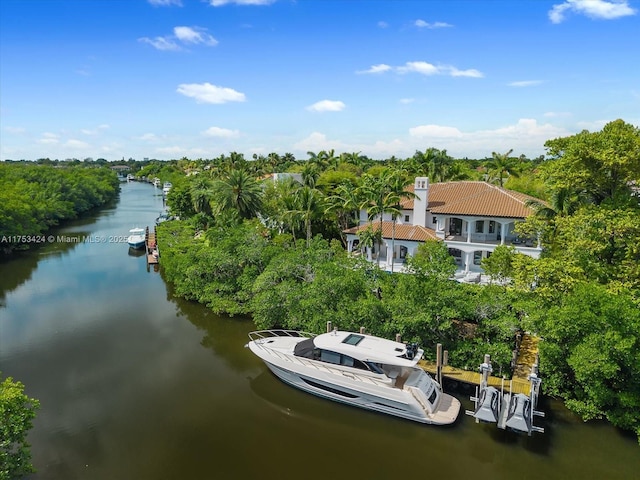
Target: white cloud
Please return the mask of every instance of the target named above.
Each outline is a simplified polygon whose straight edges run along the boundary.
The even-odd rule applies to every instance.
[[[203,103],[220,104],[230,102],[243,102],[247,99],[244,94],[233,89],[225,87],[220,87],[206,82],[202,84],[180,84],[178,87],[177,92],[188,97],[193,98],[199,103]]]
[[[527,80],[523,81],[516,81],[508,83],[507,85],[513,87],[522,87],[535,86],[539,85],[543,82],[539,80]]]
[[[636,10],[630,7],[627,0],[614,0],[610,1],[604,0],[567,0],[563,3],[553,5],[552,9],[547,13],[552,23],[558,24],[565,20],[565,14],[568,12],[584,15],[593,19],[603,19],[608,20],[636,14]]]
[[[138,138],[138,139],[143,141],[154,142],[160,139],[155,134],[151,133],[146,133],[139,137]]]
[[[232,130],[213,126],[201,133],[205,136],[211,137],[226,138],[234,138],[239,136],[240,132],[237,130]]]
[[[421,61],[415,61],[411,62],[407,62],[404,66],[396,67],[396,71],[402,74],[412,72],[419,73],[425,75],[435,75],[441,73],[439,68],[427,62]]]
[[[456,67],[448,65],[442,65],[438,66],[424,61],[410,61],[401,66],[392,66],[384,64],[378,64],[371,66],[368,70],[357,71],[358,74],[378,74],[390,71],[400,74],[417,73],[428,76],[435,75],[448,75],[454,77],[464,77],[481,78],[485,75],[478,70],[474,69],[461,70]]]
[[[158,50],[167,51],[177,51],[182,49],[179,43],[190,45],[197,45],[214,46],[219,43],[214,37],[207,33],[207,29],[199,27],[177,26],[173,28],[173,35],[163,36],[159,36],[154,38],[144,37],[137,39],[141,42],[149,44]]]
[[[14,127],[8,126],[3,129],[9,133],[17,135],[20,134],[26,133],[26,129],[22,127]]]
[[[95,135],[99,133],[101,132],[99,131],[105,130],[110,128],[109,125],[103,124],[96,127],[98,128],[92,129],[82,129],[80,130],[82,134],[89,135]]]
[[[483,78],[484,76],[481,72],[475,69],[460,70],[455,67],[450,66],[442,67],[443,71],[448,71],[449,75],[456,77],[464,77],[479,78]]]
[[[59,143],[59,137],[58,135],[53,133],[46,132],[42,134],[42,137],[37,141],[39,142],[37,143],[50,145]]]
[[[411,98],[403,98],[398,101],[402,104],[409,104],[415,102],[415,99]]]
[[[206,29],[196,27],[178,26],[174,28],[174,34],[177,39],[184,43],[193,44],[202,44],[210,46],[215,46],[219,42],[213,37],[206,33]]]
[[[155,6],[172,6],[170,5],[182,6],[182,4],[181,0],[148,0],[148,3]]]
[[[370,142],[352,142],[329,138],[321,132],[314,132],[301,140],[292,144],[293,151],[296,155],[312,151],[331,149],[338,151],[360,151],[364,155],[378,159],[387,158],[393,155],[399,158],[409,157],[417,150],[423,150],[428,147],[443,149],[456,158],[483,158],[491,155],[492,151],[507,151],[513,148],[517,155],[524,154],[531,158],[545,153],[544,144],[548,139],[562,137],[574,133],[547,123],[539,124],[535,119],[521,119],[515,124],[488,130],[464,131],[452,126],[436,125],[423,125],[410,128],[408,134],[385,140],[377,140]]]
[[[376,74],[385,72],[391,70],[392,68],[391,66],[384,64],[379,64],[371,66],[368,70],[357,71],[356,73],[361,74]]]
[[[228,4],[245,5],[269,5],[275,2],[277,0],[209,0],[209,4],[214,7],[223,6]]]
[[[546,112],[545,114],[544,112],[544,117],[550,118],[569,117],[572,115],[570,112]]]
[[[381,28],[388,28],[388,23],[384,21],[379,21],[377,24],[378,27]]]
[[[68,148],[79,149],[84,149],[90,146],[89,145],[89,144],[80,140],[72,139],[70,139],[65,142],[64,146]]]
[[[159,37],[151,38],[147,37],[143,37],[138,39],[140,42],[147,43],[159,50],[166,51],[175,51],[180,50],[180,46],[170,37]]]
[[[415,26],[419,28],[435,29],[440,28],[446,28],[451,27],[453,26],[449,24],[444,22],[439,22],[429,23],[421,19],[417,19],[414,23]]]
[[[454,138],[458,138],[462,137],[462,133],[458,129],[454,127],[435,125],[420,125],[422,126],[413,127],[409,129],[409,134],[413,137],[421,137]]]
[[[344,109],[346,105],[342,101],[326,100],[322,100],[311,105],[307,107],[307,110],[317,112],[336,111],[340,111]]]

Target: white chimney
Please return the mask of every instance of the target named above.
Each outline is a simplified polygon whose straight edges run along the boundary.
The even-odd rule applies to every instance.
[[[414,187],[414,192],[416,196],[414,199],[413,224],[415,226],[421,226],[426,227],[427,210],[428,202],[428,197],[429,181],[427,177],[416,177]]]

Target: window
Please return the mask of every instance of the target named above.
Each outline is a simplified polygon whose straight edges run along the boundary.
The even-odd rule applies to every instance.
[[[410,217],[409,215],[405,215],[404,218],[404,222],[409,223],[410,221]]]
[[[478,233],[483,233],[484,229],[484,220],[478,220],[477,222],[476,220],[475,232]]]
[[[437,224],[437,218],[434,216],[432,220],[432,222],[433,224]]]
[[[480,265],[483,255],[482,256],[482,251],[475,251],[474,254],[474,259],[473,261],[474,265]]]
[[[343,343],[351,345],[358,345],[364,338],[364,336],[356,334],[351,334],[345,338],[342,342]]]
[[[496,223],[495,221],[489,221],[489,232],[490,234],[495,233],[495,229]]]
[[[335,352],[324,350],[322,350],[320,360],[323,362],[330,363],[338,365],[341,363],[340,360],[340,354]]]

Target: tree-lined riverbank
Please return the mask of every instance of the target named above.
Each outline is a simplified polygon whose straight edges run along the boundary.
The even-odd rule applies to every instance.
[[[28,162],[0,162],[0,242],[0,255],[29,248],[37,244],[46,242],[46,236],[42,236],[49,229],[67,220],[73,219],[92,209],[103,205],[116,197],[119,189],[119,181],[116,174],[107,167],[91,167],[60,164],[56,167]]]

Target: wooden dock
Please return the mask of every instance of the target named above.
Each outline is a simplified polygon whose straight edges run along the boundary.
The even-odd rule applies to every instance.
[[[152,233],[147,225],[145,235],[145,244],[147,263],[149,265],[154,265],[159,263],[159,256],[157,248],[156,235],[155,226]]]
[[[527,380],[531,371],[531,366],[537,362],[538,348],[539,338],[529,333],[525,333],[522,338],[518,351],[518,355],[514,371],[513,377]]]
[[[479,385],[482,377],[479,371],[470,371],[448,366],[443,366],[442,371],[442,376],[452,380],[475,385]],[[529,396],[530,390],[530,382],[525,378],[514,378],[511,380],[504,380],[504,387],[505,391],[511,391],[511,393],[522,393]],[[422,360],[418,363],[423,369],[435,377],[437,373],[437,367],[435,362]],[[488,381],[488,385],[496,388],[500,390],[503,384],[503,379],[498,377],[489,376]]]

